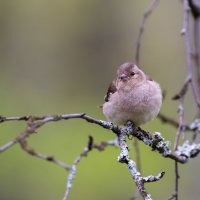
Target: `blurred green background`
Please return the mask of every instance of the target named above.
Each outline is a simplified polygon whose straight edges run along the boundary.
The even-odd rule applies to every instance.
[[[150,1],[118,0],[78,0],[59,0],[55,1],[49,0],[0,0],[0,114],[4,116],[39,115],[84,112],[99,119],[105,119],[98,106],[102,104],[104,95],[111,80],[115,75],[117,67],[124,62],[129,61],[134,62],[136,39],[142,16]],[[179,35],[182,25],[183,10],[181,2],[169,0],[161,2],[148,20],[142,42],[141,57],[141,66],[149,75],[160,83],[162,88],[168,92],[161,111],[170,117],[177,118],[177,102],[172,102],[171,98],[180,88],[186,77],[185,53],[184,38]],[[5,200],[62,199],[66,185],[67,172],[55,165],[30,156],[21,150],[19,144],[0,155],[0,199]],[[112,199],[119,200],[132,198],[135,186],[128,171],[125,166],[117,162],[117,157],[120,149],[109,147],[103,152],[93,151],[85,158],[80,161],[69,199],[93,199],[97,200],[106,199]],[[38,134],[32,136],[29,140],[29,144],[39,152],[50,155],[71,164],[87,144],[88,135],[92,135],[96,142],[104,140],[114,139],[114,135],[110,132],[94,125],[86,123],[80,120],[69,120],[49,124],[40,129]],[[155,199],[167,199],[174,191],[174,162],[163,158],[144,145],[140,144],[141,149],[142,171],[143,175],[156,174],[161,171],[166,171],[165,177],[158,182],[147,184],[146,187]],[[199,199],[200,192],[198,188],[200,183],[198,170],[200,162],[198,158],[191,160],[187,165],[180,165],[180,200],[194,199]],[[18,135],[25,127],[25,122],[10,122],[1,124],[0,129],[0,145],[4,144]],[[163,125],[158,119],[142,127],[149,130],[162,132],[163,136],[173,143],[176,130],[170,126]],[[191,92],[189,92],[185,101],[186,121],[191,121],[195,115],[195,107]],[[131,147],[130,155],[135,159],[134,149]]]

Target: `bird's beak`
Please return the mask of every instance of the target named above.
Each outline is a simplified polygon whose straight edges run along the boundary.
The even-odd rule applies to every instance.
[[[121,80],[123,81],[127,81],[128,80],[128,76],[124,74],[123,73],[120,77]]]

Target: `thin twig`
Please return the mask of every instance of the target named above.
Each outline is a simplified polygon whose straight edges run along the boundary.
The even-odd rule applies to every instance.
[[[191,82],[191,78],[192,77],[188,76],[185,81],[183,85],[178,94],[175,95],[171,98],[174,100],[180,100],[180,99],[185,97],[186,92],[188,91],[188,87]]]
[[[69,193],[72,187],[72,183],[74,179],[76,172],[77,165],[78,165],[82,158],[87,156],[90,151],[92,150],[93,142],[93,138],[90,136],[89,135],[88,143],[86,147],[85,147],[83,151],[75,160],[71,168],[71,170],[69,174],[67,179],[67,183],[65,195],[64,194],[63,200],[67,200],[69,196]]]
[[[200,107],[200,103],[198,91],[196,86],[192,71],[192,51],[190,37],[189,20],[189,15],[190,9],[188,4],[188,0],[183,0],[184,11],[184,15],[183,30],[185,30],[181,32],[183,32],[185,36],[186,54],[186,59],[188,71],[188,76],[191,80],[191,84],[195,101],[199,109]]]
[[[178,196],[179,184],[179,177],[180,179],[178,168],[178,163],[179,162],[175,161],[175,190],[174,194],[171,194],[173,195],[169,198],[167,199],[170,200],[174,200],[172,199],[178,200]]]
[[[140,171],[142,174],[142,168],[140,156],[140,151],[139,144],[138,140],[134,139],[133,142],[133,144],[135,152],[136,160],[138,171]],[[139,196],[139,191],[137,187],[136,186],[134,193],[134,195],[132,199],[134,200],[138,200]]]
[[[140,52],[141,40],[144,30],[145,24],[148,18],[151,14],[152,12],[155,8],[159,2],[159,0],[153,0],[150,5],[145,12],[143,16],[143,18],[140,26],[138,35],[136,41],[136,50],[135,61],[138,66],[139,64],[140,56]]]
[[[178,127],[179,125],[179,124],[176,120],[164,115],[165,114],[159,113],[157,117],[161,120],[161,122],[170,124],[171,125],[175,127]]]
[[[178,200],[178,196],[179,182],[179,176],[178,167],[178,163],[179,162],[175,161],[175,184],[176,182],[175,187],[175,200]]]
[[[176,151],[178,146],[179,139],[181,134],[184,133],[185,129],[184,120],[184,98],[188,89],[189,84],[191,81],[191,80],[190,76],[188,76],[181,89],[178,94],[177,94],[171,99],[175,100],[179,100],[179,108],[178,106],[179,119],[178,128],[176,134],[174,145],[174,151]]]
[[[89,136],[88,143],[86,147],[85,147],[83,151],[75,160],[72,166],[69,174],[67,178],[67,183],[66,190],[64,195],[63,200],[67,200],[68,199],[70,190],[71,190],[73,181],[75,177],[77,165],[78,165],[82,158],[87,156],[89,152],[93,149],[98,149],[96,150],[103,151],[108,146],[114,146],[118,147],[118,139],[112,140],[107,141],[98,143],[95,144],[92,136]]]
[[[19,142],[20,145],[22,149],[30,155],[34,156],[41,159],[51,162],[59,166],[64,168],[66,170],[70,170],[71,168],[70,166],[62,161],[56,159],[52,156],[49,156],[36,152],[35,149],[34,149],[28,145],[27,139],[31,134],[35,133],[37,129],[41,127],[41,126],[45,124],[45,123],[42,122],[38,123],[34,121],[34,118],[30,118],[27,124],[27,126],[25,130],[18,136],[16,138],[14,141]]]
[[[182,133],[184,129],[183,130],[184,124],[184,108],[183,103],[183,99],[182,97],[179,101],[179,106],[178,110],[179,116],[179,124],[176,134],[174,145],[174,151],[175,151],[177,150],[180,136]]]
[[[109,146],[119,147],[118,140],[118,138],[115,138],[117,139],[106,141],[105,141],[98,143],[94,143],[92,147],[93,148],[98,150],[101,151],[105,150],[106,147]]]
[[[196,66],[197,70],[195,74],[197,83],[198,91],[199,93],[200,91],[200,1],[198,0],[188,0],[189,5],[191,9],[191,11],[193,18],[193,24],[194,30],[193,28],[194,38],[194,46],[195,48],[194,59]]]
[[[169,198],[168,199],[168,200],[172,200],[175,199],[176,195],[175,194],[171,194],[173,195]]]
[[[10,141],[2,146],[0,148],[0,153],[1,153],[10,148],[17,143],[17,140],[15,139],[11,141]]]

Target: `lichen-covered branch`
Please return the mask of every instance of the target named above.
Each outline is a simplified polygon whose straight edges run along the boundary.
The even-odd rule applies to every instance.
[[[15,144],[19,143],[22,149],[31,155],[44,160],[52,162],[65,169],[70,171],[67,184],[65,195],[63,199],[66,200],[68,197],[76,171],[76,167],[80,161],[82,157],[86,156],[88,152],[94,148],[101,151],[105,149],[109,145],[116,146],[120,145],[120,153],[118,161],[126,164],[133,179],[137,186],[138,190],[145,200],[150,200],[151,196],[144,187],[144,183],[149,182],[157,181],[163,177],[164,173],[162,172],[157,176],[151,176],[143,177],[140,172],[136,168],[136,166],[133,160],[129,157],[128,148],[126,141],[126,137],[130,138],[134,137],[140,140],[145,144],[155,151],[159,152],[163,157],[169,158],[174,160],[180,163],[186,163],[189,159],[197,156],[200,152],[200,144],[191,144],[187,141],[182,145],[177,147],[175,151],[170,150],[170,142],[164,140],[160,133],[151,133],[140,128],[135,126],[132,122],[128,122],[124,127],[119,127],[109,122],[96,119],[84,113],[76,113],[74,114],[53,115],[41,116],[10,117],[1,117],[0,120],[2,123],[17,120],[21,121],[22,120],[27,121],[27,125],[24,131],[18,135],[15,139],[5,145],[0,147],[0,151],[2,152],[10,148]],[[93,139],[91,135],[87,146],[84,150],[82,154],[76,158],[72,166],[65,163],[56,159],[52,156],[47,156],[37,152],[31,147],[28,144],[28,139],[31,135],[36,133],[41,127],[51,122],[55,122],[63,120],[75,119],[76,118],[83,119],[90,123],[93,123],[111,131],[118,137],[118,140],[97,143],[93,143]],[[200,120],[196,120],[186,127],[194,130],[199,129],[200,125]]]
[[[149,182],[154,182],[159,180],[163,177],[164,173],[165,172],[161,172],[158,176],[154,176],[142,177],[141,173],[136,169],[136,166],[134,161],[130,159],[128,150],[128,146],[126,142],[126,138],[127,134],[126,131],[122,131],[122,133],[118,135],[119,141],[120,150],[120,154],[118,158],[118,161],[126,164],[133,179],[137,186],[138,190],[143,198],[145,199],[143,200],[152,200],[151,196],[147,191],[144,186],[144,183]]]
[[[71,167],[71,169],[69,174],[67,178],[67,183],[66,190],[64,195],[63,200],[67,200],[68,199],[70,190],[71,190],[73,181],[75,177],[75,175],[77,171],[77,166],[83,157],[86,157],[91,150],[92,152],[92,149],[96,149],[100,151],[104,151],[107,146],[114,146],[118,147],[118,141],[117,139],[104,142],[97,143],[95,144],[92,136],[89,136],[88,141],[88,142],[87,146],[83,149],[82,153],[78,156],[77,157],[73,163]]]
[[[63,200],[67,200],[69,195],[69,193],[71,189],[73,180],[77,170],[77,166],[79,162],[80,162],[82,158],[87,156],[90,151],[92,150],[93,143],[93,139],[90,135],[89,138],[87,147],[85,147],[83,151],[75,160],[72,166],[69,174],[67,179],[67,183],[65,195],[64,194]]]
[[[164,140],[160,133],[156,132],[157,133],[152,133],[144,130],[139,127],[134,126],[131,122],[128,122],[126,126],[122,127],[119,127],[109,122],[96,119],[84,113],[76,113],[74,114],[52,115],[42,116],[41,118],[40,116],[34,117],[35,116],[23,117],[12,117],[12,121],[15,120],[20,120],[22,119],[26,121],[28,120],[28,126],[24,132],[23,132],[12,141],[16,142],[11,142],[13,145],[4,145],[0,147],[1,152],[6,150],[10,148],[15,144],[20,143],[23,149],[24,148],[23,143],[24,140],[42,126],[50,122],[54,122],[64,120],[79,118],[87,121],[87,122],[96,124],[106,129],[111,130],[114,134],[119,135],[124,131],[128,137],[135,137],[140,140],[147,145],[158,152],[163,156],[175,160],[180,163],[186,163],[189,159],[189,158],[197,156],[200,151],[199,144],[193,144],[189,145],[193,148],[186,149],[180,153],[180,149],[184,146],[178,146],[178,149],[174,152],[171,151],[170,146],[170,142]],[[188,125],[189,128],[195,130],[200,127],[200,119],[198,123],[196,121]],[[1,117],[3,123],[4,122],[10,121],[10,117]],[[33,150],[29,149],[29,153],[34,155],[35,153]]]

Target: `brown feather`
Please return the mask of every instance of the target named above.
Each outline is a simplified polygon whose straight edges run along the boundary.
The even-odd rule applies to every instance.
[[[115,80],[111,82],[109,86],[106,94],[104,98],[105,102],[108,102],[111,95],[117,91],[116,84],[116,80]]]

